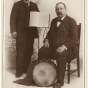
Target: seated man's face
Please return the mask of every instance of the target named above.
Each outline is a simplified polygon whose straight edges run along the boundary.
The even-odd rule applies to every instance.
[[[63,4],[60,4],[56,5],[56,13],[59,18],[61,18],[66,15],[66,9]]]

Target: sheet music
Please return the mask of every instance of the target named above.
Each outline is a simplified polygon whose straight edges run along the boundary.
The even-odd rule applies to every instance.
[[[30,17],[29,26],[37,27],[39,24],[39,13],[37,12],[30,12]]]
[[[35,27],[48,27],[49,25],[49,14],[47,13],[35,12],[30,12],[30,17],[29,26],[32,27],[30,26]]]
[[[39,26],[42,27],[48,27],[49,25],[49,14],[45,13],[40,13],[39,20]]]

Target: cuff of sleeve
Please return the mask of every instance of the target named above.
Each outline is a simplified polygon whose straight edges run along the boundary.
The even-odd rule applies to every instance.
[[[44,39],[43,43],[46,41],[50,41],[48,39]]]
[[[67,47],[65,45],[61,45],[66,49],[67,51]]]

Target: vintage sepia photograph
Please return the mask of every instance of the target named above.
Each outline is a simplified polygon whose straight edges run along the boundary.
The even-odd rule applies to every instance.
[[[83,0],[4,0],[4,46],[3,67],[3,87],[6,88],[43,88],[85,88],[84,82],[85,78],[84,71],[85,71],[84,64],[85,60],[84,55],[84,44],[85,38],[84,40],[85,26],[84,22],[85,20],[85,1]]]

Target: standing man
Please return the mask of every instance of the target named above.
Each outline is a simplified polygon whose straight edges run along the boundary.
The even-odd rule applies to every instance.
[[[73,55],[77,53],[78,52],[78,48],[76,44],[78,40],[77,25],[75,20],[67,15],[66,12],[66,5],[64,3],[60,2],[58,3],[57,3],[55,8],[57,16],[57,17],[52,20],[50,29],[44,41],[44,46],[39,50],[38,55],[40,57],[38,57],[40,60],[45,58],[46,59],[52,59],[50,58],[54,59],[53,58],[57,60],[57,81],[53,87],[54,88],[61,88],[61,85],[62,87],[64,83],[64,79],[66,67],[66,60],[69,55],[70,52]]]
[[[37,5],[29,0],[22,0],[20,1],[19,1],[15,3],[14,3],[11,14],[10,19],[10,24],[11,34],[14,39],[16,39],[16,49],[17,53],[16,60],[16,77],[20,77],[23,73],[26,73],[28,67],[31,61],[31,56],[33,53],[33,48],[34,38],[37,38],[38,36],[37,32],[37,28],[35,27],[29,27],[30,11],[39,11]]]

